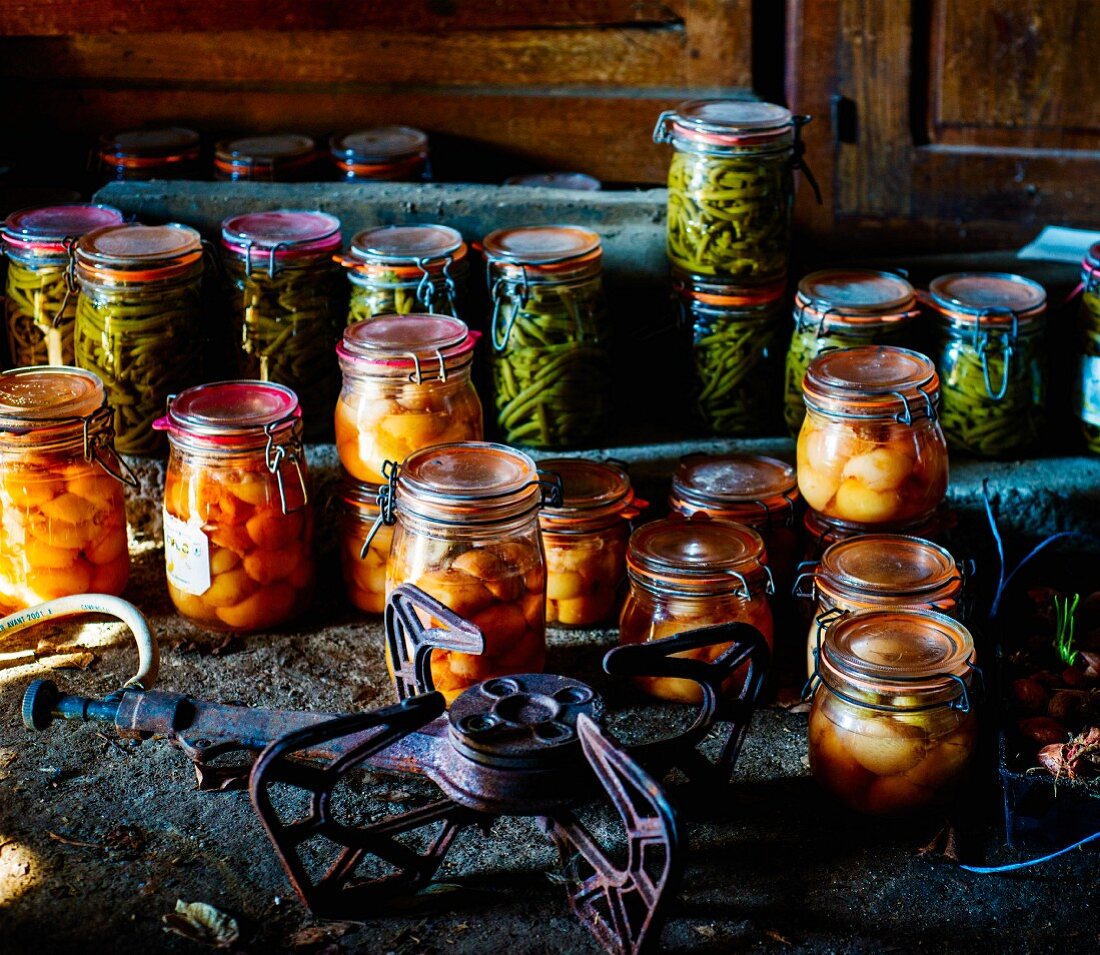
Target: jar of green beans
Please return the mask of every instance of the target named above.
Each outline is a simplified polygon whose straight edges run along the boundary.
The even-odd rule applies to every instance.
[[[334,216],[318,211],[279,210],[233,216],[222,223],[222,247],[237,374],[243,378],[281,384],[292,389],[300,400],[306,437],[318,438],[331,434],[331,416],[341,382],[335,351],[344,319],[346,290],[334,255],[341,247],[340,222]]]
[[[674,269],[671,283],[679,306],[681,326],[690,331],[692,362],[692,403],[696,418],[708,429],[717,434],[744,435],[769,433],[778,416],[782,369],[782,343],[785,284],[783,280],[763,286],[734,286],[696,280]]]
[[[762,283],[783,278],[788,268],[793,190],[792,177],[795,161],[797,119],[784,107],[768,103],[729,100],[695,100],[661,114],[654,132],[654,141],[671,143],[675,149],[668,177],[668,256],[674,266],[686,273],[738,282]]]
[[[466,299],[468,269],[466,244],[456,230],[442,225],[423,224],[383,226],[366,230],[354,236],[347,254],[338,259],[346,269],[351,286],[347,320],[348,325],[382,315],[420,313],[445,315],[461,318]]]
[[[1082,264],[1082,291],[1079,316],[1079,342],[1078,369],[1074,384],[1074,407],[1088,451],[1100,454],[1100,242],[1091,247]]]
[[[153,454],[163,449],[163,437],[152,429],[152,422],[163,413],[168,396],[201,381],[203,248],[197,231],[181,224],[147,226],[134,223],[107,227],[85,235],[75,245],[75,268],[79,291],[75,329],[76,364],[95,373],[103,380],[109,404],[115,408],[116,449],[124,454]]]
[[[26,209],[10,214],[0,229],[8,265],[5,296],[5,327],[12,366],[19,367],[46,365],[74,365],[73,324],[76,316],[77,296],[74,276],[71,268],[73,244],[80,236],[96,229],[123,222],[122,213],[110,206],[79,203],[72,203]]]
[[[799,283],[794,306],[794,328],[787,354],[784,378],[784,417],[791,435],[798,436],[804,418],[803,379],[811,361],[828,350],[874,344],[906,346],[913,320],[919,315],[915,291],[907,280],[894,273],[862,269],[829,269],[808,274]]]
[[[602,248],[598,234],[578,226],[530,226],[498,230],[485,237],[483,248],[487,264],[492,312],[490,330],[497,423],[505,442],[553,449],[581,445],[601,434],[609,411],[611,374],[609,348],[610,335],[602,286]]]
[[[950,447],[984,457],[1000,457],[1020,453],[1038,441],[1044,423],[1047,386],[1045,324],[1046,292],[1040,284],[1016,274],[975,272],[947,274],[934,279],[929,287],[929,299],[938,320],[934,358],[941,377],[941,422]]]

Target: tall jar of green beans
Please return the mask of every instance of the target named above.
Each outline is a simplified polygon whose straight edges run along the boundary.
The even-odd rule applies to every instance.
[[[1074,384],[1074,406],[1086,446],[1090,452],[1100,454],[1100,242],[1091,247],[1082,264],[1082,292],[1078,322],[1079,336],[1078,369]]]
[[[794,305],[794,327],[786,358],[784,381],[784,417],[791,435],[798,436],[805,414],[802,382],[813,358],[829,350],[875,344],[906,346],[912,323],[919,313],[915,291],[907,280],[894,273],[862,269],[828,269],[808,274],[799,282]]]
[[[769,433],[777,418],[781,385],[783,324],[781,318],[785,309],[785,280],[762,286],[736,286],[696,280],[674,269],[671,283],[678,303],[681,325],[690,332],[692,361],[692,403],[697,420],[707,429],[717,434],[746,435]]]
[[[339,258],[346,271],[351,285],[347,325],[384,315],[418,313],[438,314],[461,318],[466,299],[468,269],[466,244],[456,230],[442,225],[423,224],[382,226],[360,232],[353,239],[347,254]]]
[[[574,225],[522,227],[496,230],[483,241],[492,307],[490,330],[497,424],[506,443],[549,448],[575,447],[590,441],[602,433],[610,407],[610,336],[602,285],[602,248],[598,234]]]
[[[344,322],[346,289],[334,256],[342,244],[339,219],[320,211],[278,210],[230,217],[222,223],[222,255],[230,310],[236,368],[239,377],[285,385],[299,397],[306,437],[317,438],[331,433],[331,414],[341,387],[335,348]]]
[[[673,266],[691,275],[720,278],[739,283],[758,283],[781,279],[788,269],[796,132],[796,120],[787,108],[769,103],[728,100],[695,100],[661,114],[654,132],[654,141],[671,143],[675,149],[668,177],[668,255]]]
[[[79,237],[94,230],[123,222],[122,213],[110,206],[78,203],[23,209],[9,215],[0,230],[8,263],[5,297],[5,327],[11,360],[14,367],[75,364],[73,329],[77,307],[75,278],[71,267],[73,246]]]
[[[152,422],[164,413],[167,397],[201,381],[201,361],[203,248],[197,231],[181,224],[147,226],[134,223],[101,228],[82,237],[75,246],[75,268],[79,291],[75,329],[75,349],[77,366],[94,372],[103,380],[109,404],[115,407],[116,450],[126,454],[154,454],[164,447],[162,436],[152,429]]]
[[[938,319],[934,359],[941,377],[941,423],[951,448],[986,457],[1000,457],[1020,453],[1038,441],[1044,423],[1047,385],[1045,326],[1046,291],[1038,283],[1013,273],[952,273],[934,279],[929,287],[929,299]]]

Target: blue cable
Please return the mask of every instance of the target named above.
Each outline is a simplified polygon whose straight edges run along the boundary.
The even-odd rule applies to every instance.
[[[1044,863],[1081,847],[1087,844],[1100,839],[1100,832],[1097,832],[1071,845],[1047,855],[1019,863],[993,867],[979,867],[963,865],[958,866],[963,870],[978,874],[1000,874],[1020,870],[1032,866]]]

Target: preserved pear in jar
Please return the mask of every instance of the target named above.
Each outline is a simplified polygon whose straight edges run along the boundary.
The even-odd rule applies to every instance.
[[[329,143],[331,156],[342,180],[349,182],[392,181],[416,182],[428,178],[429,143],[427,135],[421,130],[406,126],[392,125],[377,127],[332,137]]]
[[[341,570],[348,599],[355,607],[367,613],[380,614],[384,612],[386,599],[386,574],[394,527],[379,522],[378,486],[345,480],[339,493],[339,519],[341,539]]]
[[[244,181],[291,182],[307,180],[317,159],[316,142],[308,136],[290,133],[244,137],[221,141],[216,145],[214,158],[215,178],[219,180]]]
[[[103,135],[99,140],[98,155],[101,174],[109,181],[140,181],[158,179],[176,179],[197,178],[201,146],[201,135],[194,130],[182,127],[164,127],[127,130]]]
[[[823,642],[809,720],[809,757],[812,776],[826,790],[857,811],[880,815],[906,815],[948,801],[961,784],[976,748],[977,725],[972,703],[973,641],[965,626],[941,614],[917,610],[878,610],[849,615],[830,628]]]
[[[1082,292],[1079,317],[1079,339],[1078,366],[1074,386],[1074,406],[1087,450],[1100,455],[1100,242],[1091,247],[1082,264]]]

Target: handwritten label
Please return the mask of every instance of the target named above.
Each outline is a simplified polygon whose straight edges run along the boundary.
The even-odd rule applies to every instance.
[[[1081,356],[1080,361],[1079,372],[1076,383],[1076,405],[1080,419],[1086,423],[1095,426],[1100,426],[1100,357],[1094,356]]]
[[[208,538],[199,527],[185,522],[171,515],[165,509],[164,518],[165,558],[168,581],[176,588],[191,595],[201,595],[210,587],[211,581]]]

